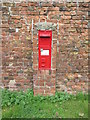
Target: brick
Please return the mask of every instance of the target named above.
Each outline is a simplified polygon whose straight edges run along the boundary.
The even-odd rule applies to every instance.
[[[11,15],[11,19],[19,19],[19,21],[21,17],[16,15],[12,16]]]
[[[48,11],[59,11],[59,7],[48,7]]]
[[[48,2],[49,3],[42,3],[41,6],[44,7],[52,7],[52,4]]]
[[[30,2],[29,1],[28,6],[37,6],[38,5],[37,2]]]

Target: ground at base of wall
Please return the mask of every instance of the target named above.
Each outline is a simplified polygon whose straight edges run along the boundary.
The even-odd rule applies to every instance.
[[[76,96],[65,93],[56,93],[55,96],[46,96],[48,97],[42,96],[33,96],[33,92],[29,91],[25,93],[21,92],[15,92],[5,91],[3,92],[2,90],[2,117],[5,118],[88,118],[88,95],[86,94],[80,93],[76,95]]]

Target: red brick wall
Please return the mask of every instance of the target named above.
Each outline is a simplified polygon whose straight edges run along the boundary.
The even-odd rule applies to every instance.
[[[58,47],[57,64],[57,72],[56,76],[57,86],[57,90],[61,91],[61,90],[70,92],[71,94],[72,92],[74,93],[77,91],[87,91],[88,89],[88,52],[88,21],[89,17],[88,16],[88,12],[89,4],[87,3],[79,3],[79,7],[77,7],[75,3],[70,4],[70,3],[66,4],[55,5],[60,7],[59,11],[60,10],[59,14],[60,14],[59,26],[58,43]],[[65,11],[62,10],[64,9]]]
[[[2,59],[2,81],[3,85],[7,88],[20,89],[32,88],[33,86],[33,57],[36,59],[33,55],[33,51],[37,50],[32,46],[37,46],[37,41],[33,43],[33,40],[36,39],[38,40],[37,36],[33,35],[35,34],[35,29],[34,25],[39,22],[48,22],[55,23],[57,26],[56,34],[58,35],[57,42],[57,49],[56,76],[56,90],[59,91],[65,91],[74,93],[77,91],[82,91],[87,92],[88,88],[88,27],[90,26],[88,23],[89,18],[88,14],[89,8],[89,2],[90,1],[86,0],[86,2],[79,2],[77,5],[76,2],[52,2],[47,3],[47,2],[15,2],[5,2],[1,3],[2,5]],[[54,36],[55,38],[55,33]],[[32,25],[33,22],[33,26]]]

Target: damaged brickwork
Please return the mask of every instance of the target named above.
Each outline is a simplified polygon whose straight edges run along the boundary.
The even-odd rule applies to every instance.
[[[52,47],[53,54],[54,52],[53,57],[55,56],[55,58],[51,58],[55,61],[51,63],[53,67],[54,64],[55,68],[55,69],[50,72],[53,72],[52,79],[56,80],[52,83],[55,84],[54,93],[56,88],[56,91],[64,91],[70,93],[75,93],[80,91],[87,92],[88,92],[88,30],[90,27],[89,23],[90,17],[89,4],[90,4],[89,0],[81,0],[77,2],[74,1],[76,0],[68,0],[48,1],[44,2],[44,0],[40,2],[39,0],[33,2],[29,0],[25,2],[23,0],[19,2],[19,1],[14,0],[10,1],[10,0],[4,1],[0,3],[1,7],[0,8],[0,12],[2,15],[2,23],[1,25],[2,31],[1,35],[2,39],[2,52],[2,82],[1,87],[2,87],[15,90],[25,90],[29,88],[33,89],[34,85],[33,84],[36,77],[35,74],[38,76],[39,74],[39,70],[37,75],[35,69],[38,70],[38,58],[37,60],[38,54],[38,32],[37,28],[42,30],[42,22],[45,28],[46,27],[45,29],[51,29],[53,32],[53,38],[56,39],[53,44],[53,49]],[[40,75],[44,74],[48,74],[47,78],[48,77],[50,77],[48,71],[45,72],[41,71]],[[42,80],[41,80],[40,84],[44,84]],[[48,92],[44,95],[48,95],[49,91]],[[47,84],[51,85],[49,81]],[[40,88],[38,92],[42,91]]]

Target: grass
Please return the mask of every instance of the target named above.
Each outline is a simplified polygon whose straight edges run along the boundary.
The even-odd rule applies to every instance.
[[[88,118],[88,95],[86,94],[80,93],[75,96],[74,95],[70,95],[66,93],[56,93],[56,95],[54,96],[46,96],[48,97],[38,96],[34,97],[32,91],[29,91],[25,93],[21,92],[19,93],[15,92],[15,93],[5,91],[3,92],[2,92],[4,96],[1,97],[3,97],[2,108],[3,106],[2,113],[2,117],[5,118]],[[8,97],[5,98],[9,100],[8,101],[4,99],[5,97],[5,93]],[[13,102],[11,102],[11,98],[13,98]],[[16,98],[14,102],[14,96]],[[19,98],[18,96],[19,94]],[[13,97],[11,97],[12,95]],[[16,97],[17,95],[17,99]],[[7,94],[8,92],[8,95]],[[8,102],[5,102],[6,101]]]

